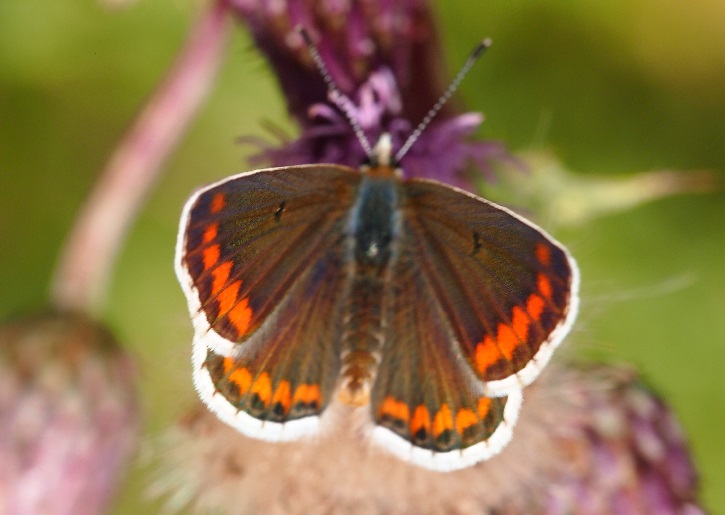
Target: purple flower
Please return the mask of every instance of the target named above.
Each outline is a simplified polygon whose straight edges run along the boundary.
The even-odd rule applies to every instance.
[[[268,59],[277,75],[291,113],[301,126],[303,132],[297,140],[284,142],[280,147],[262,144],[264,149],[252,160],[277,166],[321,162],[339,163],[357,168],[367,157],[339,105],[344,102],[373,145],[383,132],[391,133],[394,150],[399,149],[442,94],[447,83],[440,75],[442,64],[430,12],[422,0],[392,1],[332,1],[294,0],[286,2],[229,0],[248,25],[258,46]],[[467,172],[471,166],[491,176],[491,161],[511,159],[503,145],[495,142],[473,142],[469,139],[484,119],[477,113],[458,114],[451,104],[447,104],[400,163],[408,176],[426,177],[470,188]],[[305,27],[311,35],[334,81],[346,98],[330,100],[326,84],[311,58],[309,50],[296,28]]]

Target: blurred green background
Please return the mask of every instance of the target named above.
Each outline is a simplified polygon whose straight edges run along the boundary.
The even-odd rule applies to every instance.
[[[464,82],[461,95],[470,108],[487,113],[482,136],[504,140],[516,151],[535,145],[553,150],[566,165],[583,176],[597,174],[619,176],[650,169],[712,169],[725,180],[725,3],[721,0],[618,0],[595,2],[514,0],[503,3],[472,0],[436,4],[448,63],[454,69],[483,35],[492,37],[495,45]],[[195,15],[197,5],[184,1],[143,0],[117,11],[93,1],[3,0],[0,9],[0,318],[42,307],[58,250],[79,206],[116,143],[173,60]],[[687,432],[702,475],[702,493],[707,506],[717,513],[725,504],[725,437],[725,194],[720,190],[707,194],[674,197],[557,232],[579,261],[583,278],[583,308],[568,351],[606,361],[631,363],[673,406]],[[241,29],[236,30],[222,71],[207,103],[168,164],[165,175],[135,223],[119,260],[104,318],[140,361],[148,440],[155,437],[179,416],[194,398],[189,365],[191,330],[184,299],[173,274],[172,261],[179,213],[184,200],[196,186],[248,168],[244,160],[252,149],[233,143],[238,135],[263,135],[262,122],[269,119],[293,132],[270,72]],[[142,490],[152,471],[138,465],[119,495],[116,513],[137,513],[143,505]]]

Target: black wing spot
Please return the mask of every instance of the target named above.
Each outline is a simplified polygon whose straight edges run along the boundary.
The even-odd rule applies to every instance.
[[[476,255],[477,253],[481,248],[481,241],[479,233],[474,231],[473,234],[473,246],[472,255]]]
[[[277,209],[274,214],[275,220],[278,224],[280,222],[281,216],[284,210],[285,210],[286,202],[282,201]]]

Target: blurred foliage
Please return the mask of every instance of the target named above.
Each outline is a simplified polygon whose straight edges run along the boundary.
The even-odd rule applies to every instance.
[[[503,3],[468,0],[437,4],[448,63],[454,70],[481,36],[492,36],[495,45],[464,82],[460,95],[469,107],[487,114],[482,136],[508,141],[512,149],[546,148],[580,176],[622,176],[641,169],[710,169],[722,178],[725,171],[725,4],[720,0],[640,0],[593,2],[514,0]],[[57,252],[77,210],[111,150],[175,56],[196,11],[194,3],[143,0],[118,10],[90,1],[0,1],[0,318],[43,305]],[[630,362],[672,404],[688,434],[701,469],[704,500],[714,511],[725,505],[725,484],[719,478],[725,467],[725,409],[725,314],[725,195],[719,190],[709,194],[681,195],[556,231],[580,262],[583,279],[583,309],[566,352],[603,360]],[[120,259],[106,315],[121,340],[129,342],[141,362],[148,437],[153,438],[179,416],[194,396],[189,370],[191,331],[184,299],[173,274],[172,261],[180,206],[195,186],[247,169],[244,160],[254,149],[233,144],[238,135],[264,135],[263,124],[269,120],[293,133],[270,72],[239,29],[213,94],[168,166],[167,173],[134,226]],[[119,496],[117,514],[143,511],[142,488],[152,472],[139,466]]]

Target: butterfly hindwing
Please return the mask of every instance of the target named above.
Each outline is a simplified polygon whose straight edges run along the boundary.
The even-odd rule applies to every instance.
[[[298,279],[324,258],[326,249],[344,244],[345,225],[361,175],[350,168],[331,165],[314,165],[260,170],[235,176],[200,190],[186,204],[182,218],[176,258],[176,270],[188,301],[195,328],[195,338],[220,355],[230,356],[238,345],[253,336]]]
[[[485,383],[487,394],[494,396],[510,395],[535,379],[567,332],[577,313],[578,270],[573,259],[564,248],[542,230],[510,211],[466,192],[431,181],[410,179],[404,183],[405,202],[401,207],[401,246],[413,248],[416,259],[413,265],[429,285],[430,301],[440,311],[443,323],[452,333],[440,345],[452,345],[462,354],[477,377]]]
[[[321,260],[299,277],[297,282],[281,301],[279,306],[259,328],[257,333],[231,356],[222,356],[209,349],[200,341],[194,342],[194,382],[201,397],[223,420],[247,435],[270,440],[286,440],[316,431],[317,418],[331,401],[340,369],[340,341],[343,328],[342,323],[341,305],[335,298],[346,288],[345,268],[339,248],[324,253]]]
[[[395,251],[397,255],[390,273],[395,278],[388,283],[384,301],[384,358],[380,364],[373,389],[371,410],[374,421],[378,426],[373,437],[392,452],[419,465],[436,470],[455,470],[489,458],[499,452],[510,440],[521,402],[521,391],[514,391],[507,397],[486,397],[484,386],[456,347],[453,333],[440,302],[435,299],[436,291],[430,277],[420,272],[416,246],[409,236],[403,235]]]

